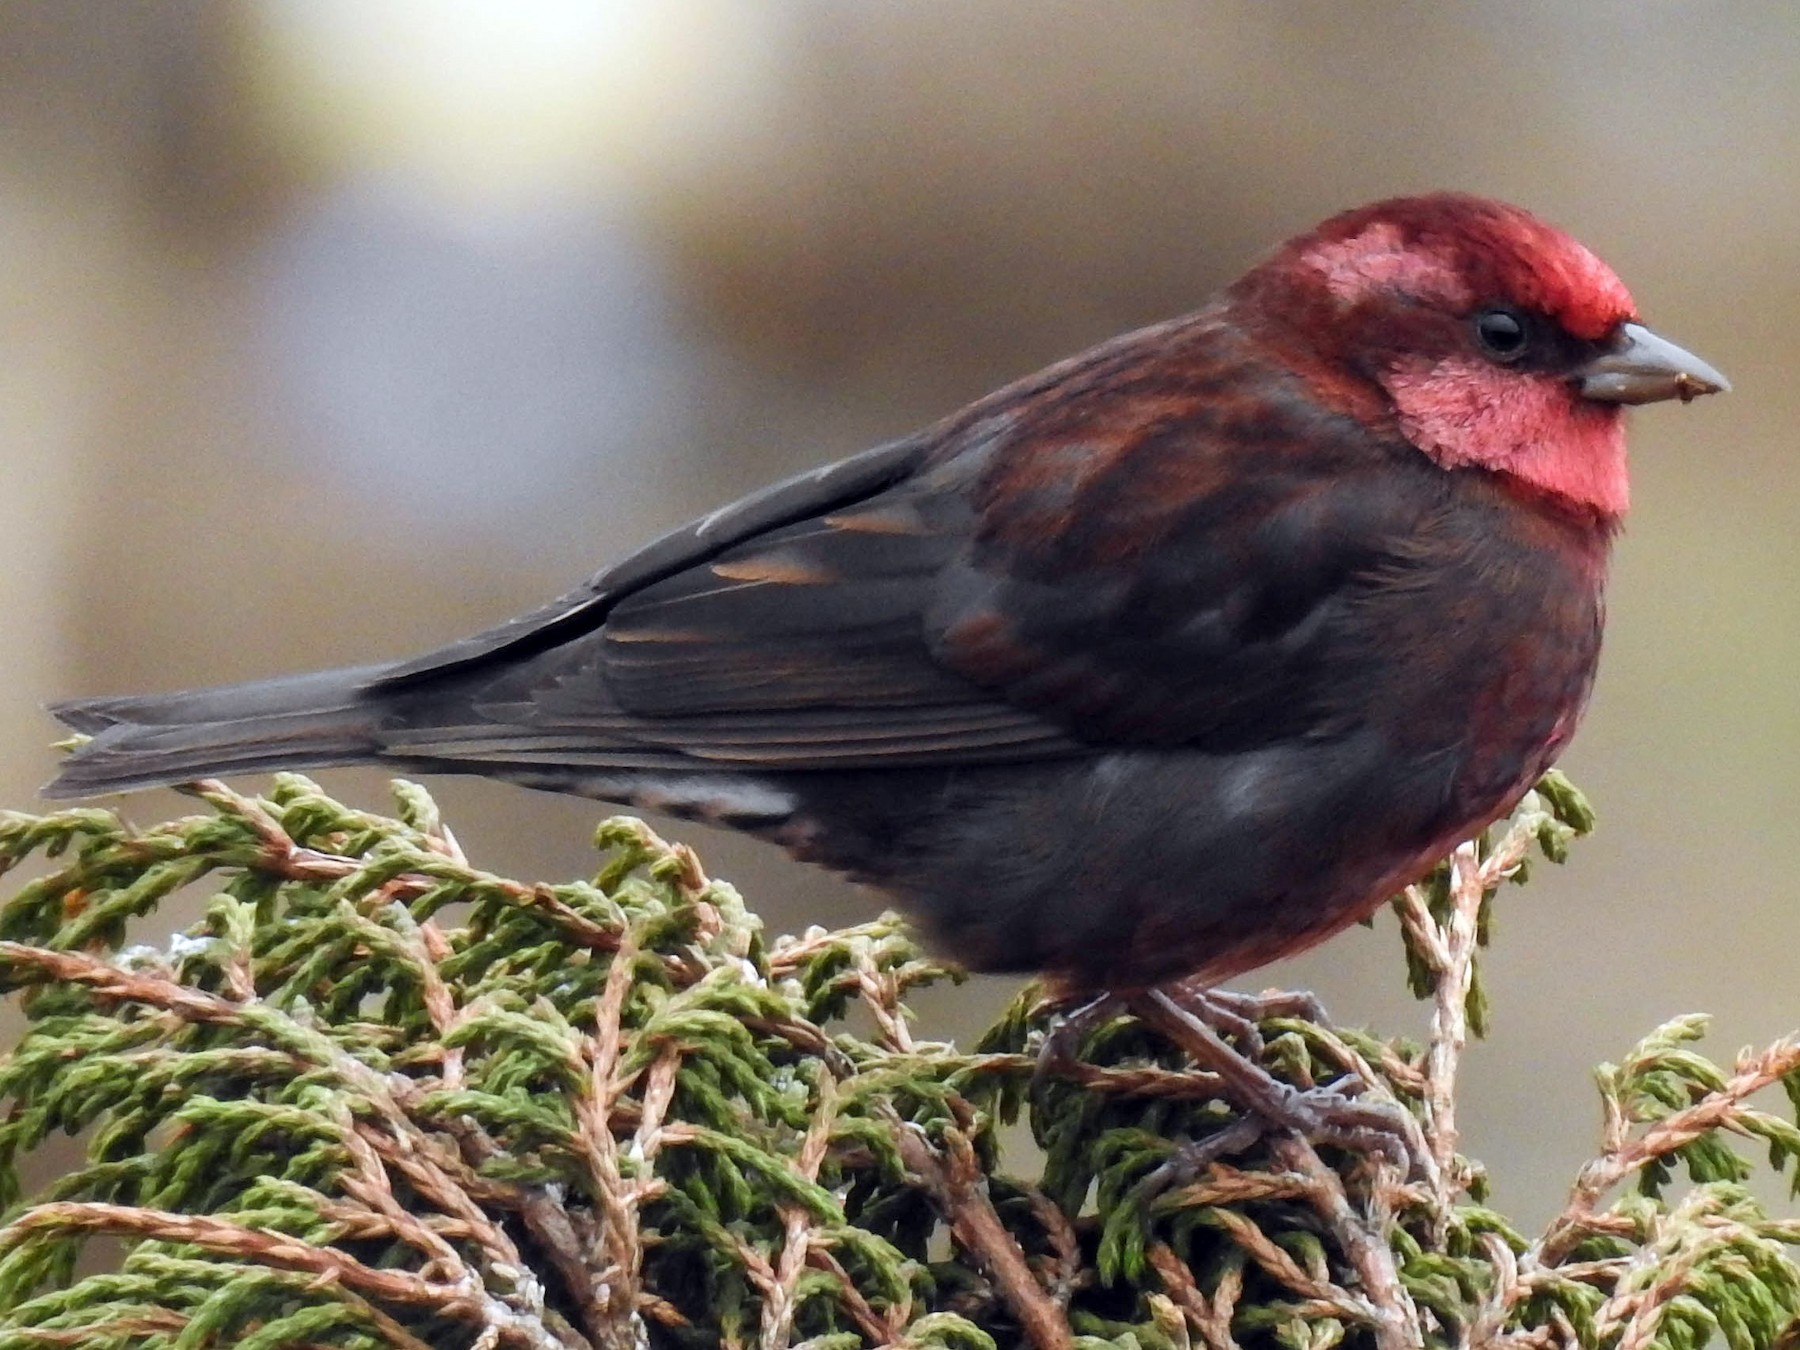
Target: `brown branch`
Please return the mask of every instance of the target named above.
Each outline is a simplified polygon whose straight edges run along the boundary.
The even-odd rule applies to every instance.
[[[535,909],[552,919],[572,943],[595,950],[611,953],[619,946],[620,932],[592,921],[563,902],[548,885],[527,885],[469,867],[458,851],[445,847],[436,850],[443,860],[408,871],[383,883],[377,890],[382,901],[411,899],[449,881],[500,893],[523,908]],[[335,883],[371,868],[369,860],[327,853],[298,844],[257,799],[239,794],[218,780],[203,780],[189,786],[193,792],[226,814],[244,821],[262,845],[260,855],[251,865],[252,869],[298,882]]]
[[[1042,1227],[1054,1255],[1054,1264],[1049,1271],[1047,1283],[1050,1293],[1058,1308],[1066,1314],[1076,1288],[1082,1277],[1082,1256],[1078,1235],[1068,1217],[1058,1205],[1034,1185],[1019,1183],[1027,1195],[1030,1211]]]
[[[1039,1350],[1072,1350],[1073,1336],[1065,1316],[1035,1277],[1020,1247],[1000,1220],[987,1193],[986,1181],[964,1128],[945,1127],[946,1156],[940,1157],[919,1129],[889,1113],[902,1162],[920,1180],[956,1240],[994,1284],[1024,1330],[1029,1343]]]
[[[890,1049],[900,1053],[912,1053],[916,1047],[900,1003],[900,987],[894,971],[878,969],[867,953],[859,953],[855,969],[855,980],[867,1008],[875,1019],[882,1039]]]
[[[1240,1249],[1277,1283],[1297,1294],[1331,1310],[1330,1315],[1378,1327],[1382,1320],[1381,1312],[1367,1300],[1359,1298],[1304,1269],[1287,1251],[1274,1241],[1250,1218],[1229,1209],[1216,1209],[1211,1217]],[[1317,1199],[1317,1186],[1308,1186],[1308,1199]]]
[[[517,1315],[474,1281],[442,1282],[414,1272],[369,1266],[335,1248],[319,1246],[271,1230],[249,1228],[220,1218],[96,1202],[54,1202],[30,1208],[0,1231],[0,1244],[10,1244],[33,1232],[79,1231],[190,1244],[216,1254],[275,1268],[310,1274],[368,1297],[455,1319],[494,1333],[501,1341],[538,1350],[568,1350],[541,1321]]]
[[[1271,1137],[1268,1147],[1272,1158],[1313,1184],[1309,1202],[1336,1239],[1362,1287],[1367,1309],[1364,1316],[1372,1327],[1379,1350],[1415,1350],[1422,1345],[1421,1326],[1416,1306],[1402,1283],[1388,1237],[1392,1224],[1391,1215],[1385,1213],[1369,1218],[1358,1213],[1346,1194],[1342,1178],[1324,1163],[1311,1143],[1290,1133]]]
[[[586,1319],[597,1326],[601,1346],[634,1347],[642,1338],[639,1317],[642,1253],[634,1196],[623,1176],[611,1114],[618,1093],[614,1080],[623,1044],[623,1019],[638,951],[629,931],[612,960],[595,1014],[596,1032],[584,1040],[575,1067],[581,1072],[583,1084],[572,1102],[581,1154],[589,1175],[589,1187],[599,1214],[598,1269],[589,1275],[583,1297],[596,1305]]]
[[[1729,1244],[1744,1231],[1741,1225],[1728,1223],[1703,1224],[1704,1237],[1672,1252],[1657,1249],[1662,1245],[1654,1235],[1627,1261],[1614,1292],[1595,1314],[1595,1338],[1608,1341],[1616,1334],[1615,1350],[1647,1350],[1671,1301],[1685,1291],[1694,1272],[1712,1248]],[[1624,1288],[1639,1270],[1655,1275],[1651,1283],[1637,1288]],[[1675,1215],[1669,1221],[1671,1227],[1683,1227],[1684,1216]]]
[[[52,982],[84,986],[106,999],[140,1003],[168,1011],[190,1022],[232,1025],[243,1023],[243,1005],[233,1000],[192,988],[158,975],[123,968],[82,952],[52,950],[11,941],[0,941],[0,965],[30,968]]]
[[[603,1301],[596,1294],[599,1272],[593,1268],[565,1209],[539,1190],[520,1191],[514,1208],[576,1309],[587,1335],[598,1342],[604,1339],[611,1326]],[[399,934],[421,981],[422,1003],[445,1050],[440,1078],[444,1090],[455,1091],[464,1084],[464,1051],[449,1044],[464,1015],[438,965],[451,954],[451,945],[435,922],[427,920],[417,925],[416,932]],[[466,1159],[478,1166],[502,1154],[499,1146],[473,1121],[457,1119],[452,1130]],[[464,861],[459,847],[446,828],[442,839],[432,841],[444,855],[459,863]]]
[[[805,1206],[789,1203],[778,1207],[783,1223],[782,1245],[771,1288],[766,1292],[760,1339],[762,1350],[785,1350],[790,1343],[799,1279],[809,1263],[812,1233],[812,1218]],[[797,1157],[791,1165],[796,1173],[807,1182],[816,1182],[829,1140],[830,1129],[836,1115],[836,1083],[828,1074],[819,1076],[818,1101]]]
[[[394,1195],[382,1159],[357,1123],[346,1114],[338,1123],[340,1139],[349,1153],[353,1169],[340,1174],[336,1182],[351,1199],[359,1201],[388,1225],[396,1237],[419,1250],[426,1260],[426,1272],[437,1270],[451,1283],[472,1279],[472,1274],[454,1247],[440,1234],[399,1203]],[[462,1223],[478,1243],[485,1234],[480,1231],[488,1225],[470,1225],[465,1218]]]
[[[387,1216],[364,1206],[308,1192],[301,1201],[334,1227],[338,1238],[362,1241],[403,1241],[407,1240]],[[418,1216],[418,1220],[442,1238],[471,1241],[475,1240],[475,1229],[460,1220],[441,1215]],[[296,1184],[295,1191],[306,1190]]]
[[[1214,1296],[1209,1298],[1200,1290],[1191,1270],[1166,1243],[1156,1242],[1149,1247],[1147,1257],[1171,1298],[1209,1350],[1241,1350],[1229,1327],[1244,1283],[1242,1260],[1229,1262],[1220,1275]]]
[[[285,1050],[330,1071],[372,1105],[381,1127],[367,1121],[340,1121],[340,1138],[352,1156],[355,1172],[345,1175],[345,1188],[387,1220],[434,1261],[461,1260],[442,1241],[398,1204],[389,1189],[383,1164],[402,1173],[429,1200],[467,1226],[492,1263],[514,1271],[523,1269],[517,1249],[474,1200],[472,1192],[496,1189],[475,1176],[455,1153],[422,1131],[395,1095],[390,1077],[371,1068],[321,1033],[302,1026],[271,1006],[252,999],[242,1002],[197,990],[158,975],[126,970],[84,953],[52,951],[12,942],[0,942],[0,961],[33,968],[58,981],[85,986],[106,999],[146,1004],[195,1023],[245,1025],[253,1009],[286,1027]],[[523,1286],[516,1297],[534,1302]]]
[[[1453,1205],[1471,1183],[1466,1169],[1458,1165],[1457,1089],[1460,1066],[1470,1036],[1468,1006],[1479,948],[1479,919],[1486,898],[1516,870],[1529,850],[1539,823],[1537,815],[1529,814],[1515,821],[1483,860],[1477,840],[1464,842],[1449,859],[1449,912],[1441,924],[1433,917],[1420,886],[1410,886],[1397,898],[1396,909],[1414,948],[1431,976],[1432,1018],[1420,1085],[1424,1110],[1423,1133],[1434,1169],[1429,1181],[1435,1194],[1435,1236],[1443,1241]]]
[[[1624,1291],[1620,1287],[1655,1245],[1645,1241],[1635,1220],[1599,1210],[1604,1198],[1631,1175],[1715,1130],[1743,1132],[1747,1098],[1800,1069],[1800,1037],[1787,1037],[1758,1053],[1741,1054],[1727,1083],[1684,1108],[1652,1123],[1634,1139],[1623,1105],[1608,1094],[1603,1152],[1582,1168],[1564,1210],[1551,1221],[1540,1238],[1516,1262],[1496,1237],[1488,1240],[1498,1279],[1473,1325],[1490,1340],[1471,1341],[1519,1348],[1578,1344],[1574,1332],[1555,1309],[1551,1313],[1556,1339],[1501,1331],[1515,1307],[1534,1291],[1563,1282],[1584,1282],[1613,1291],[1597,1317],[1604,1319],[1608,1336],[1618,1330],[1621,1346],[1648,1344],[1666,1299],[1677,1291],[1686,1267],[1679,1263],[1650,1290]],[[1628,1240],[1639,1248],[1636,1256],[1565,1264],[1568,1254],[1588,1237],[1608,1234]]]
[[[1186,1208],[1208,1206],[1240,1205],[1260,1201],[1311,1198],[1315,1183],[1300,1173],[1281,1171],[1243,1171],[1221,1162],[1213,1162],[1204,1177],[1166,1192],[1162,1201],[1173,1207]]]
[[[825,1245],[815,1242],[808,1246],[808,1261],[813,1267],[831,1273],[839,1283],[839,1296],[852,1319],[873,1346],[884,1347],[897,1340],[911,1313],[910,1302],[898,1305],[885,1317],[877,1313],[855,1284],[849,1273]]]
[[[1425,958],[1433,976],[1433,1010],[1424,1077],[1425,1130],[1438,1172],[1440,1229],[1455,1198],[1466,1185],[1466,1179],[1454,1176],[1459,1134],[1456,1115],[1458,1074],[1469,1036],[1467,1006],[1473,984],[1479,913],[1487,891],[1476,844],[1467,841],[1452,854],[1450,865],[1451,910],[1442,926],[1433,923],[1428,912],[1420,916],[1434,931],[1435,940],[1426,945]],[[1408,899],[1424,909],[1416,887],[1408,889]]]
[[[428,1343],[415,1336],[395,1318],[360,1295],[340,1285],[342,1296],[375,1326],[382,1336],[398,1350],[435,1350]]]

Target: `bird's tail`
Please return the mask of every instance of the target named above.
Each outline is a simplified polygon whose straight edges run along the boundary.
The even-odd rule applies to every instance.
[[[381,751],[377,730],[383,707],[365,691],[387,668],[365,666],[169,694],[74,700],[54,705],[49,710],[66,725],[93,738],[70,753],[56,778],[42,789],[45,797],[68,798],[177,783],[223,774],[351,764],[379,758]]]

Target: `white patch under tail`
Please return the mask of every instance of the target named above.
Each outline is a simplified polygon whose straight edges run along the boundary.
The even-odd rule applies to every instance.
[[[789,820],[798,808],[794,795],[747,776],[693,773],[663,774],[646,771],[623,773],[511,770],[503,776],[522,784],[663,813],[708,824],[749,831],[773,828]]]

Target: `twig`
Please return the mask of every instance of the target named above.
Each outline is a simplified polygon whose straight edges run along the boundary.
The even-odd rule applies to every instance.
[[[1242,1258],[1229,1261],[1220,1273],[1215,1294],[1210,1298],[1201,1291],[1190,1269],[1166,1243],[1156,1242],[1148,1248],[1147,1257],[1172,1299],[1209,1350],[1241,1350],[1231,1331],[1231,1321],[1243,1284]]]
[[[1757,1053],[1741,1055],[1725,1085],[1651,1125],[1640,1136],[1618,1140],[1582,1168],[1565,1209],[1551,1221],[1542,1238],[1521,1258],[1520,1269],[1528,1275],[1540,1268],[1554,1266],[1588,1234],[1597,1230],[1596,1215],[1601,1199],[1629,1175],[1717,1129],[1732,1127],[1747,1098],[1800,1069],[1800,1037],[1787,1037]]]
[[[1468,1002],[1473,985],[1479,914],[1487,893],[1475,843],[1468,841],[1455,850],[1450,859],[1451,910],[1442,929],[1447,960],[1434,991],[1434,1007],[1427,1060],[1425,1108],[1435,1160],[1448,1188],[1460,1138],[1456,1115],[1458,1074],[1469,1036]]]
[[[575,944],[607,953],[617,949],[620,933],[585,917],[565,904],[548,885],[527,885],[469,867],[458,852],[445,847],[434,857],[426,854],[416,866],[384,881],[382,900],[413,898],[449,881],[502,894],[519,906],[546,914]],[[262,844],[261,855],[251,863],[252,869],[296,881],[334,884],[371,869],[370,861],[323,852],[297,843],[259,800],[239,794],[218,780],[203,780],[190,786],[194,793],[247,825]]]
[[[591,1266],[566,1211],[536,1190],[522,1192],[517,1212],[573,1304],[589,1337],[599,1343],[609,1334],[612,1325],[603,1302],[596,1296],[598,1272]],[[452,1043],[463,1015],[438,965],[451,951],[450,944],[436,923],[428,920],[400,930],[401,941],[421,982],[421,1001],[444,1050],[440,1080],[445,1090],[454,1092],[465,1084],[463,1048]],[[501,1155],[501,1148],[470,1120],[452,1121],[452,1133],[478,1166]],[[465,862],[458,846],[446,827],[434,842],[446,856],[459,863]],[[411,921],[403,907],[398,914]]]
[[[890,1113],[896,1142],[907,1169],[919,1177],[957,1241],[995,1285],[1035,1350],[1072,1350],[1073,1338],[1067,1319],[1034,1276],[1018,1244],[1000,1220],[987,1193],[986,1181],[967,1135],[962,1128],[945,1128],[946,1155],[941,1157],[917,1128]]]
[[[572,1101],[581,1153],[588,1172],[588,1186],[599,1213],[598,1269],[590,1271],[585,1296],[594,1305],[589,1319],[602,1346],[637,1346],[643,1335],[638,1320],[642,1254],[634,1196],[621,1171],[617,1139],[613,1131],[612,1108],[619,1094],[615,1079],[623,1042],[623,1014],[633,981],[637,950],[629,931],[615,952],[595,1014],[596,1032],[582,1043],[574,1066],[584,1085]]]
[[[443,1315],[495,1333],[502,1341],[538,1350],[569,1350],[539,1321],[513,1313],[469,1278],[452,1283],[401,1270],[368,1266],[336,1248],[318,1246],[268,1230],[252,1229],[220,1218],[96,1202],[52,1202],[28,1209],[0,1231],[0,1245],[35,1231],[77,1230],[192,1244],[212,1253],[244,1259],[272,1267],[309,1273],[367,1296]]]
[[[812,1221],[806,1207],[791,1203],[780,1206],[783,1223],[782,1245],[772,1288],[766,1296],[760,1340],[762,1350],[785,1350],[790,1343],[799,1279],[809,1263]],[[828,1074],[820,1076],[815,1109],[793,1168],[805,1181],[815,1182],[826,1151],[836,1111],[836,1084]]]
[[[1396,909],[1414,950],[1431,976],[1432,1017],[1421,1085],[1425,1122],[1423,1131],[1436,1169],[1431,1181],[1436,1192],[1435,1237],[1443,1241],[1453,1204],[1470,1185],[1466,1170],[1458,1166],[1457,1090],[1460,1067],[1470,1034],[1468,1008],[1478,954],[1481,911],[1491,892],[1515,871],[1529,849],[1537,826],[1532,819],[1516,820],[1483,859],[1478,841],[1465,841],[1449,858],[1449,910],[1442,924],[1432,916],[1421,885],[1410,886],[1397,898]]]
[[[1290,1133],[1273,1136],[1268,1144],[1272,1157],[1313,1184],[1309,1201],[1340,1246],[1362,1285],[1366,1301],[1366,1316],[1381,1350],[1416,1350],[1424,1344],[1418,1310],[1402,1282],[1388,1238],[1392,1216],[1380,1216],[1372,1220],[1357,1213],[1346,1192],[1341,1177],[1324,1163],[1311,1143]]]

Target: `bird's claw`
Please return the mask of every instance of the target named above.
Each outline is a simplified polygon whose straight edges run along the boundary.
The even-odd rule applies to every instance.
[[[1309,996],[1226,996],[1190,987],[1149,990],[1128,1000],[1134,1012],[1184,1049],[1198,1066],[1218,1075],[1233,1102],[1260,1122],[1263,1129],[1286,1129],[1312,1142],[1385,1157],[1414,1177],[1429,1179],[1432,1163],[1414,1120],[1399,1103],[1365,1100],[1359,1095],[1362,1084],[1301,1088],[1276,1078],[1247,1054],[1261,1050],[1261,1034],[1251,1022],[1251,1035],[1243,1038],[1239,1029],[1247,1013],[1279,1006],[1281,1015],[1294,1015],[1300,1011],[1323,1012]],[[1217,1028],[1222,1025],[1239,1037],[1243,1050],[1226,1041]]]
[[[1429,1154],[1419,1150],[1413,1118],[1398,1103],[1363,1100],[1330,1086],[1302,1090],[1272,1079],[1287,1091],[1277,1110],[1266,1115],[1262,1106],[1253,1107],[1268,1123],[1294,1131],[1314,1143],[1342,1148],[1357,1153],[1379,1154],[1405,1171],[1410,1179],[1427,1179]]]
[[[1214,1007],[1221,1007],[1254,1024],[1276,1018],[1296,1018],[1327,1027],[1332,1025],[1330,1016],[1321,1001],[1311,991],[1269,989],[1254,994],[1222,989],[1183,991],[1200,995]]]
[[[1040,1046],[1029,1089],[1035,1093],[1047,1079],[1067,1075],[1079,1061],[1079,1052],[1083,1041],[1089,1033],[1127,1006],[1122,996],[1107,992],[1079,1001],[1071,999],[1051,999],[1048,1006],[1056,1021],[1047,1032]]]
[[[1269,1123],[1254,1115],[1246,1115],[1238,1118],[1223,1128],[1201,1139],[1181,1141],[1171,1156],[1145,1179],[1145,1189],[1153,1195],[1177,1186],[1187,1185],[1201,1176],[1218,1160],[1243,1151],[1258,1142],[1269,1130]]]

